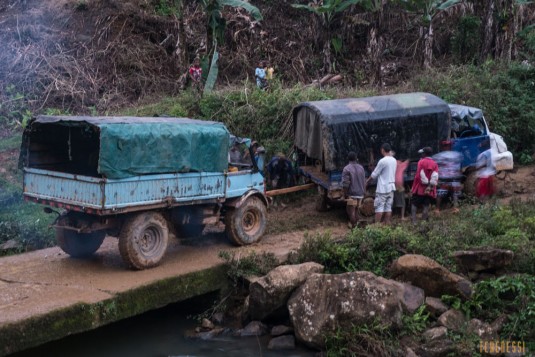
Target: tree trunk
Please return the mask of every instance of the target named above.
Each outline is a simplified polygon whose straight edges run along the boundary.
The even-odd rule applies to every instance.
[[[188,69],[189,64],[187,46],[186,39],[184,19],[184,14],[183,1],[181,0],[177,2],[178,9],[178,13],[176,14],[177,32],[177,41],[175,47],[176,48],[175,53],[177,57],[179,65],[179,69],[180,73]]]
[[[384,43],[382,36],[378,36],[378,29],[375,27],[371,27],[368,34],[368,42],[366,51],[369,63],[369,69],[371,76],[371,82],[380,84],[382,79],[381,70],[381,59],[383,51]]]
[[[213,30],[208,24],[206,27],[206,51],[205,55],[208,56],[209,59],[213,51],[214,45],[214,41]]]
[[[506,61],[507,62],[511,61],[512,57],[513,49],[514,36],[517,25],[516,23],[515,8],[514,0],[498,0],[498,13],[501,16],[496,37],[496,57]]]
[[[495,1],[493,0],[483,2],[487,5],[484,6],[483,20],[482,33],[481,35],[482,41],[479,58],[481,63],[482,63],[491,55],[492,47],[494,41],[495,31],[494,15],[495,9]]]
[[[327,31],[323,32],[328,34],[323,38],[323,70],[324,74],[328,74],[331,73],[332,69],[332,56],[331,45],[330,36]]]
[[[382,80],[382,73],[381,69],[382,61],[382,55],[384,51],[385,41],[383,36],[384,32],[383,28],[385,13],[385,8],[388,0],[382,0],[381,5],[374,14],[375,20],[372,24],[368,33],[368,41],[366,49],[366,52],[369,64],[369,70],[372,76],[371,81],[374,83],[381,84]]]
[[[424,51],[423,62],[424,68],[429,69],[430,69],[432,65],[433,55],[433,44],[434,36],[432,22],[431,20],[430,22],[426,32],[424,36]]]

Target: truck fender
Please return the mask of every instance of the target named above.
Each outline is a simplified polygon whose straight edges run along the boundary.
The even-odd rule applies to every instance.
[[[233,199],[224,203],[225,206],[230,207],[237,209],[238,208],[250,197],[254,196],[259,198],[264,204],[267,208],[269,205],[269,201],[267,197],[260,191],[256,190],[250,190],[240,197]]]

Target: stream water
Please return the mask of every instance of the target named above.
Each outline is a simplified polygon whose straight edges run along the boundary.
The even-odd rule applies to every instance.
[[[212,340],[205,341],[185,337],[186,331],[194,329],[198,324],[189,315],[201,313],[206,305],[191,300],[183,303],[175,304],[87,332],[71,336],[55,341],[12,355],[12,357],[40,357],[44,356],[57,357],[67,356],[86,357],[137,357],[166,357],[170,356],[183,357],[246,357],[251,356],[274,357],[314,357],[315,352],[298,346],[294,351],[271,351],[267,349],[269,336],[259,337],[237,337],[225,336]]]

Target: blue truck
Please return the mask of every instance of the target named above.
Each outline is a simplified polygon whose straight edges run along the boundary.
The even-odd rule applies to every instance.
[[[341,179],[342,170],[347,163],[347,154],[351,151],[358,153],[359,161],[369,175],[381,157],[380,148],[383,143],[390,143],[396,152],[396,158],[411,161],[405,174],[404,180],[408,185],[413,180],[419,156],[418,150],[427,146],[431,147],[435,153],[446,150],[458,151],[462,156],[461,169],[465,177],[464,191],[471,191],[475,180],[475,167],[477,155],[490,147],[496,168],[500,171],[513,169],[513,158],[501,136],[491,133],[480,109],[459,105],[450,105],[441,99],[429,93],[405,93],[399,94],[360,98],[352,98],[301,103],[293,109],[293,120],[294,144],[301,176],[317,185],[320,195],[317,208],[323,211],[328,205],[344,201]],[[361,213],[367,217],[373,214],[373,195],[371,194],[363,199]]]
[[[224,221],[228,237],[237,245],[252,244],[260,240],[266,228],[268,200],[265,195],[264,180],[255,163],[250,148],[250,140],[235,138],[222,123],[181,118],[39,116],[32,120],[24,131],[19,164],[23,171],[23,195],[26,200],[47,206],[44,211],[59,213],[53,225],[59,247],[72,257],[86,257],[97,251],[106,235],[118,236],[120,254],[128,266],[134,269],[144,269],[158,265],[166,251],[170,231],[175,230],[179,236],[200,234],[205,225]],[[60,213],[51,208],[62,209]]]

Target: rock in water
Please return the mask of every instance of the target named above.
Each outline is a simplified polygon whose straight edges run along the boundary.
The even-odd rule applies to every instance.
[[[295,349],[295,337],[292,335],[282,335],[284,336],[275,337],[271,339],[268,345],[268,349],[271,350],[286,350]]]
[[[369,272],[351,272],[337,275],[314,274],[310,276],[304,284],[293,293],[288,303],[288,307],[296,338],[300,341],[314,348],[321,349],[325,347],[325,336],[339,329],[349,329],[353,326],[369,323],[378,320],[387,325],[400,326],[403,311],[408,311],[418,308],[424,301],[424,294],[421,289],[405,284],[379,277]]]
[[[472,283],[466,279],[458,275],[451,272],[432,259],[421,255],[408,254],[401,257],[392,263],[391,268],[392,277],[397,280],[407,282],[424,290],[426,295],[439,298],[443,295],[455,295],[468,299],[472,293]]]
[[[324,269],[322,265],[310,262],[297,265],[286,265],[280,266],[272,270],[265,276],[251,283],[249,289],[250,293],[249,298],[249,314],[252,320],[263,320],[274,315],[283,315],[281,317],[287,316],[286,305],[291,293],[306,280],[309,275],[316,273],[322,273]]]
[[[293,328],[283,325],[276,325],[278,326],[274,326],[271,331],[271,336],[275,336],[274,337],[288,334],[293,333]]]
[[[262,323],[259,321],[252,321],[247,326],[246,325],[242,331],[241,329],[240,335],[241,337],[254,336],[261,336],[266,334],[267,332],[267,326]]]

